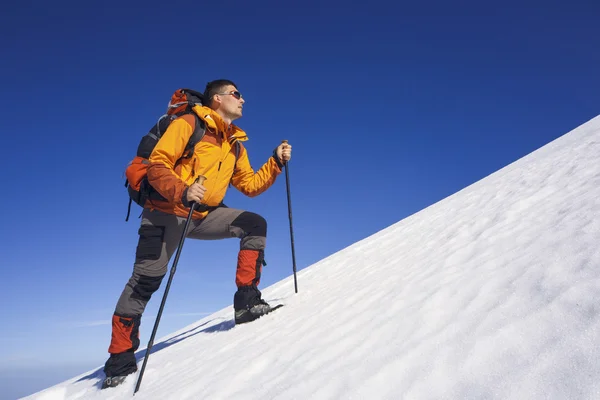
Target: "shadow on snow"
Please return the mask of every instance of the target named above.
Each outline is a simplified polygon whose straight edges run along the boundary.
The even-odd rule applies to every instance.
[[[159,343],[153,345],[150,355],[192,336],[202,333],[209,333],[222,332],[230,330],[236,325],[233,319],[224,321],[208,327],[204,329],[199,329],[215,321],[214,319],[213,319],[178,335]],[[97,379],[102,381],[104,377],[103,366],[89,374],[77,380],[76,382],[81,382],[87,380]],[[136,358],[136,363],[145,357],[147,348],[137,352],[135,356]],[[98,385],[100,388],[100,381]]]

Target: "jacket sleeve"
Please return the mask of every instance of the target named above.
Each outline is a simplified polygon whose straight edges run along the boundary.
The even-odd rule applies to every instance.
[[[186,145],[192,134],[193,128],[184,118],[178,118],[171,123],[161,138],[158,142],[150,156],[147,174],[150,185],[171,203],[177,203],[182,202],[183,195],[187,192],[188,187],[181,178],[175,171],[175,164],[183,154]]]
[[[268,161],[255,173],[250,164],[246,149],[243,148],[236,164],[236,171],[232,178],[232,183],[234,187],[244,194],[250,197],[256,196],[262,193],[270,187],[275,182],[276,178],[282,171],[278,163],[274,157],[270,157]]]

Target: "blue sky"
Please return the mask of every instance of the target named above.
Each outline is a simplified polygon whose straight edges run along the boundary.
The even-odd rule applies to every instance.
[[[103,364],[110,337],[109,322],[116,300],[131,272],[139,224],[139,207],[125,223],[127,196],[122,177],[142,135],[163,112],[172,92],[181,86],[202,90],[209,79],[233,79],[246,99],[243,118],[237,122],[251,137],[247,144],[253,167],[259,168],[283,138],[295,147],[290,169],[297,265],[303,268],[430,205],[501,168],[599,114],[600,7],[591,2],[558,6],[546,3],[542,11],[525,5],[490,8],[463,3],[465,8],[375,1],[350,7],[332,3],[282,5],[277,2],[186,3],[185,7],[149,1],[118,4],[109,2],[61,4],[11,2],[0,17],[0,72],[5,171],[2,175],[2,278],[0,285],[2,321],[0,371],[33,371],[29,387],[37,390],[50,373],[39,373],[40,369],[53,370],[57,381]],[[237,241],[186,242],[158,334],[167,334],[232,303]],[[268,286],[292,273],[284,174],[268,192],[251,200],[231,189],[226,204],[263,214],[270,224],[262,286]],[[146,345],[165,284],[150,302],[142,322],[142,344]]]

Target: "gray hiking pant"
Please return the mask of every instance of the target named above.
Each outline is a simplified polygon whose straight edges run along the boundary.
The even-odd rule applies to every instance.
[[[139,239],[132,276],[127,283],[116,305],[115,314],[122,316],[132,316],[141,315],[152,295],[160,286],[161,282],[167,271],[169,260],[177,249],[185,223],[185,218],[155,210],[144,209],[139,234]],[[241,239],[240,251],[253,250],[263,253],[266,242],[266,221],[260,216],[254,213],[225,207],[221,207],[212,211],[202,220],[191,220],[186,238],[205,240],[215,240],[236,237]],[[260,277],[260,270],[257,266],[255,274],[258,281]]]

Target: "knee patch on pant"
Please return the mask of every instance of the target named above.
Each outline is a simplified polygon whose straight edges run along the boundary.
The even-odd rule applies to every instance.
[[[141,275],[137,281],[136,285],[133,288],[133,293],[131,294],[131,298],[143,301],[147,303],[150,299],[152,294],[159,288],[162,281],[164,275],[153,277]]]
[[[265,219],[261,216],[255,213],[244,211],[230,224],[241,229],[245,232],[247,236],[255,236],[266,237],[267,231],[267,223]]]
[[[143,225],[138,229],[139,239],[136,251],[136,262],[144,260],[157,260],[160,258],[164,236],[165,227],[149,225]]]
[[[114,313],[112,320],[112,332],[111,343],[108,352],[112,354],[117,354],[125,352],[135,352],[138,348],[140,343],[139,338],[139,328],[141,321],[141,315],[133,316],[121,316]]]
[[[238,287],[251,285],[256,286],[259,284],[264,260],[264,250],[254,250],[244,249],[239,251],[238,256],[238,260],[236,276],[236,284]]]

